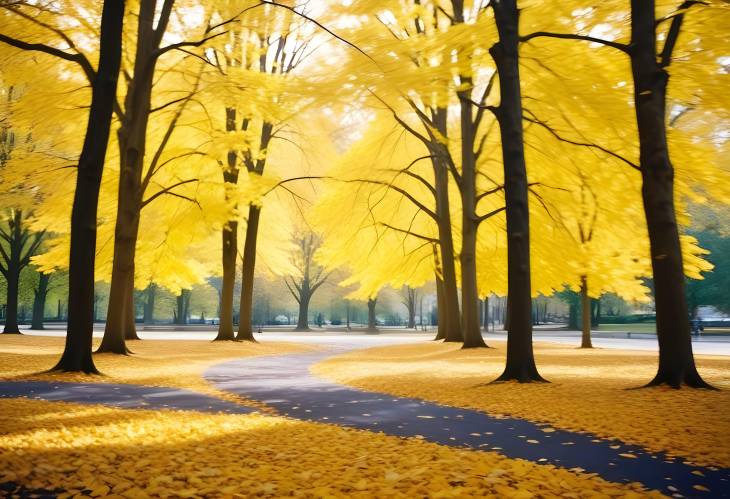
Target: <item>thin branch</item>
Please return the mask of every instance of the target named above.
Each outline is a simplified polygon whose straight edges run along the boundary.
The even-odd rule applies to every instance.
[[[30,43],[19,40],[0,33],[0,41],[23,50],[33,51],[37,51],[63,59],[77,64],[81,67],[92,86],[96,78],[96,73],[90,65],[87,59],[82,55],[78,53],[74,54],[70,54],[62,50],[40,43]]]
[[[529,109],[525,109],[526,112],[533,116],[533,118],[528,117],[523,115],[523,120],[538,125],[546,130],[557,139],[563,142],[578,146],[583,146],[599,150],[610,156],[611,156],[623,162],[638,171],[641,171],[640,166],[617,153],[597,144],[589,142],[580,142],[569,139],[563,137],[546,123],[538,119]]]
[[[155,199],[164,194],[176,195],[176,197],[180,197],[189,201],[194,202],[199,205],[197,202],[184,196],[177,194],[171,192],[171,190],[182,185],[198,181],[198,179],[190,179],[181,181],[167,187],[157,192],[151,196],[146,200],[142,201],[141,206],[142,208],[149,204]]]
[[[411,236],[421,240],[428,241],[435,244],[440,244],[440,241],[438,239],[426,236],[404,229],[396,227],[384,222],[379,222],[379,224],[391,230]]]
[[[629,45],[590,36],[584,35],[565,33],[558,33],[539,31],[526,35],[520,36],[519,38],[520,42],[527,42],[535,38],[542,37],[565,39],[581,40],[600,44],[614,48],[629,55],[631,49]]]

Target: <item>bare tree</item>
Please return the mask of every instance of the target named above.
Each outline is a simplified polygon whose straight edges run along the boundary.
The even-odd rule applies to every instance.
[[[416,328],[415,318],[416,312],[416,306],[419,295],[416,289],[409,286],[405,286],[402,291],[403,300],[402,303],[406,306],[408,313],[408,323],[407,328],[412,329]]]
[[[308,318],[308,311],[311,298],[316,291],[327,279],[329,274],[324,272],[324,268],[314,262],[314,255],[320,244],[319,238],[313,233],[309,232],[297,239],[298,250],[291,261],[297,270],[295,274],[284,278],[287,287],[299,305],[299,314],[296,331],[309,331]]]

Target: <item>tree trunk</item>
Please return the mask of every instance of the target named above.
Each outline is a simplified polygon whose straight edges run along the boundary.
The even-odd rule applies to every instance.
[[[433,340],[444,340],[446,337],[446,328],[445,321],[443,321],[441,317],[443,313],[445,308],[444,299],[444,286],[443,281],[437,274],[436,279],[437,310],[439,318],[437,328],[437,332],[436,336]]]
[[[368,306],[368,326],[367,331],[372,332],[378,332],[375,310],[376,310],[377,298],[369,299],[367,304]]]
[[[530,252],[530,243],[527,177],[524,153],[523,130],[518,51],[518,12],[516,0],[503,0],[492,3],[500,41],[491,47],[490,52],[495,61],[499,75],[501,101],[498,112],[498,121],[500,127],[504,170],[508,252],[508,324],[507,357],[505,370],[498,381],[515,380],[521,382],[544,381],[537,371],[532,346]]]
[[[176,304],[175,323],[180,325],[184,325],[188,323],[189,313],[189,305],[191,290],[183,289],[180,294],[176,298]]]
[[[44,273],[39,273],[39,280],[37,288],[34,291],[34,297],[31,329],[38,330],[44,330],[44,316],[46,300],[48,292],[48,288],[51,275]]]
[[[125,0],[105,0],[102,13],[98,72],[92,86],[92,96],[85,140],[79,160],[71,221],[71,238],[69,268],[68,325],[64,352],[54,370],[98,373],[92,359],[93,312],[94,302],[94,275],[98,197],[109,135],[121,58],[121,42]]]
[[[238,247],[238,222],[234,220],[229,220],[222,230],[222,261],[223,273],[221,289],[219,330],[215,340],[234,340],[233,306]],[[237,183],[239,174],[237,163],[237,152],[229,151],[227,157],[227,166],[223,172],[224,183],[234,187]],[[226,108],[226,131],[236,131],[236,108]],[[243,312],[239,311],[239,328],[242,321],[241,317]],[[226,190],[226,202],[229,195]]]
[[[20,334],[18,323],[18,302],[20,271],[20,264],[19,262],[21,249],[15,241],[10,246],[11,255],[7,267],[7,291],[6,295],[7,299],[5,324],[3,331],[4,334]]]
[[[143,319],[145,324],[154,324],[154,314],[157,285],[151,282],[147,289],[146,295],[146,300],[144,310],[144,317]]]
[[[136,330],[136,309],[134,295],[135,295],[134,280],[134,276],[131,275],[128,285],[130,290],[127,294],[127,303],[125,311],[124,323],[123,328],[125,341],[128,340],[140,340]]]
[[[252,325],[253,303],[253,293],[258,231],[260,219],[261,207],[256,205],[250,204],[249,210],[244,247],[242,277],[240,301],[240,313],[239,328],[237,336],[237,340],[256,341],[253,335]]]
[[[454,247],[451,220],[449,193],[449,174],[446,156],[449,152],[439,148],[435,152],[432,164],[434,171],[434,188],[436,192],[436,208],[440,255],[439,266],[441,272],[442,286],[442,301],[438,302],[438,324],[439,330],[436,339],[443,339],[448,342],[459,342],[463,341],[456,272],[454,258]],[[447,121],[447,109],[438,107],[432,114],[433,121],[439,133],[446,137],[448,132]]]
[[[310,296],[306,293],[302,292],[300,296],[299,305],[298,319],[297,324],[295,331],[310,331],[308,323],[308,312]]]
[[[657,373],[649,386],[666,384],[675,388],[685,385],[692,387],[709,388],[708,384],[700,377],[694,362],[685,291],[685,283],[680,242],[674,202],[674,170],[670,160],[666,136],[666,92],[669,74],[662,66],[656,51],[656,30],[655,7],[653,0],[631,0],[631,22],[632,36],[631,65],[633,74],[635,107],[640,145],[640,163],[642,178],[642,197],[649,236],[655,295],[657,332],[659,347],[659,364]]]
[[[234,340],[233,307],[237,254],[237,242],[238,222],[230,220],[222,230],[222,264],[223,270],[222,285],[220,297],[220,318],[218,332],[215,340]],[[241,321],[239,317],[239,325]]]
[[[600,298],[596,299],[591,299],[591,327],[598,327],[600,323],[601,317],[601,303]]]
[[[489,323],[490,319],[489,308],[489,298],[488,296],[484,298],[483,317],[482,315],[483,322],[483,326],[484,332],[489,332]]]
[[[472,114],[473,104],[471,100],[471,79],[464,79],[463,83],[470,88],[458,93],[460,101],[461,113],[461,140],[462,174],[461,178],[462,222],[462,244],[460,258],[461,268],[462,320],[463,348],[487,347],[481,335],[479,316],[479,301],[477,282],[476,252],[478,223],[476,211],[476,162],[474,152],[474,139]]]
[[[416,290],[409,287],[406,288],[407,296],[407,303],[408,321],[407,328],[412,329],[416,328],[415,318],[416,312]]]
[[[114,257],[106,322],[104,334],[97,353],[129,354],[125,341],[129,328],[134,329],[134,323],[130,324],[130,315],[134,317],[133,302],[134,259],[139,220],[139,203],[135,208],[132,196],[138,196],[139,191],[134,178],[130,178],[134,173],[126,169],[128,174],[122,174],[120,180],[118,210],[115,233]]]
[[[592,348],[591,333],[591,327],[590,298],[588,294],[588,285],[586,276],[581,276],[581,286],[580,290],[581,296],[582,324],[582,335],[581,348]]]

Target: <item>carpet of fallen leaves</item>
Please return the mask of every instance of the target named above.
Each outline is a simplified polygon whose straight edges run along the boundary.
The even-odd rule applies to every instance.
[[[128,346],[134,355],[94,354],[94,363],[104,376],[88,375],[81,373],[50,373],[44,372],[53,367],[63,351],[65,338],[22,335],[0,335],[0,379],[11,380],[44,380],[89,383],[89,382],[126,383],[154,386],[185,388],[227,400],[255,406],[265,411],[265,406],[224,391],[218,390],[202,378],[203,371],[211,365],[243,357],[251,356],[292,353],[309,350],[313,347],[300,344],[277,342],[258,343],[244,342],[215,342],[188,340],[145,340],[128,342]],[[94,338],[94,349],[101,340]]]
[[[552,383],[546,384],[489,383],[504,370],[505,341],[492,341],[489,349],[461,350],[459,345],[433,342],[385,347],[357,351],[329,359],[312,367],[314,373],[339,382],[368,390],[420,398],[449,405],[486,411],[491,414],[515,416],[573,431],[585,431],[607,438],[616,438],[654,450],[684,457],[697,464],[711,466],[730,466],[730,374],[730,357],[695,356],[703,378],[722,390],[718,391],[661,388],[630,390],[651,380],[656,371],[657,356],[654,352],[607,349],[585,350],[553,343],[536,343],[535,354],[540,373]]]
[[[536,497],[660,497],[659,493],[642,490],[639,484],[617,485],[588,474],[506,458],[495,453],[455,449],[422,441],[264,415],[217,415],[163,411],[131,410],[24,399],[0,399],[0,485],[14,484],[36,490],[62,488],[61,497],[79,496],[106,497],[243,497],[262,496],[337,497]]]

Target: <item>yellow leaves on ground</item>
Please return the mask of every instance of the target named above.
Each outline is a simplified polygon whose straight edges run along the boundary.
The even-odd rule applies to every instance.
[[[536,343],[535,354],[540,373],[552,383],[514,386],[510,384],[487,384],[503,372],[505,342],[492,339],[488,342],[494,349],[460,350],[460,345],[429,343],[378,348],[355,352],[328,360],[313,367],[315,374],[365,389],[424,399],[547,423],[557,428],[590,432],[605,438],[616,438],[657,451],[668,450],[671,454],[683,456],[699,464],[730,466],[730,443],[727,438],[730,427],[730,413],[719,409],[730,405],[730,362],[727,358],[697,355],[696,360],[704,379],[723,390],[719,391],[659,389],[626,390],[639,386],[642,380],[648,382],[656,372],[656,352],[593,349],[588,351],[564,345]]]
[[[536,496],[633,497],[660,494],[643,492],[639,486],[615,484],[581,473],[502,457],[498,454],[450,448],[420,441],[260,415],[210,415],[165,411],[125,410],[21,399],[0,399],[0,483],[12,480],[31,488],[63,487],[70,495],[86,490],[93,496],[139,497],[225,497],[236,496],[360,497],[462,497],[477,496],[527,498]]]
[[[105,376],[91,376],[78,373],[44,373],[54,366],[63,350],[64,338],[58,337],[16,336],[2,335],[0,339],[0,378],[42,379],[55,381],[128,383],[152,386],[177,387],[193,390],[236,402],[241,402],[243,398],[216,389],[202,378],[203,371],[211,365],[247,356],[282,354],[306,350],[308,346],[282,343],[217,342],[173,340],[160,341],[152,340],[128,342],[128,347],[135,353],[127,357],[114,354],[101,354],[93,356],[96,366]],[[244,399],[244,404],[265,407]],[[94,348],[99,344],[96,338]]]

